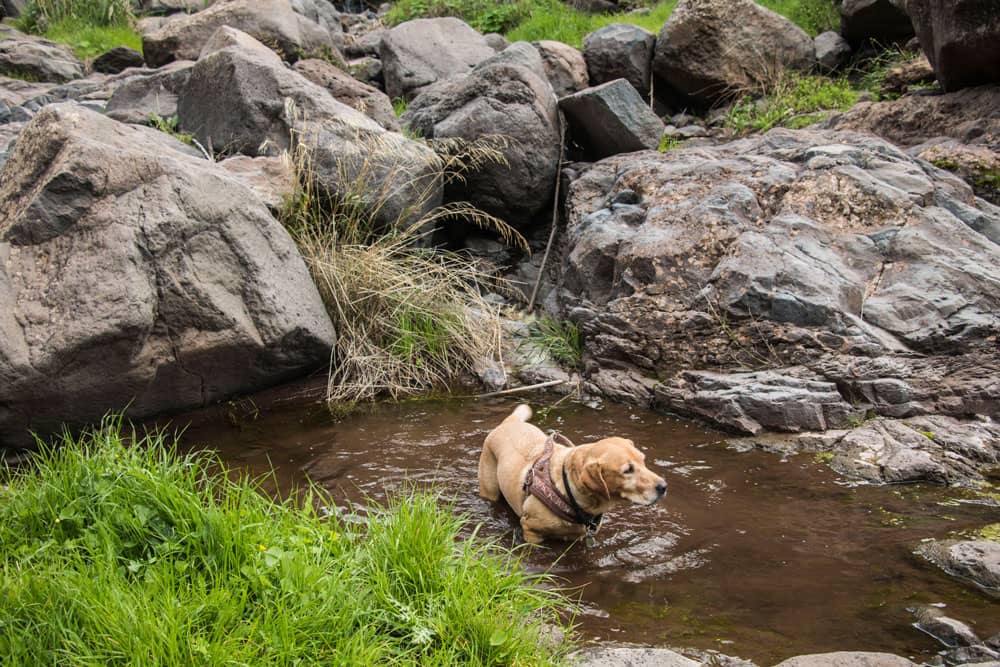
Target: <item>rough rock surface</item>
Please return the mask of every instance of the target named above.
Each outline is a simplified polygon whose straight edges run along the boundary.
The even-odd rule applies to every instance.
[[[573,664],[579,667],[699,667],[701,663],[686,657],[672,650],[660,648],[639,648],[617,647],[615,648],[599,648],[585,649],[573,655],[574,660]]]
[[[914,35],[914,30],[905,7],[906,0],[844,0],[840,3],[841,25],[841,34],[855,49],[871,41],[885,48],[895,43],[904,43]]]
[[[815,54],[817,62],[822,69],[829,72],[837,70],[847,64],[851,55],[851,48],[848,42],[839,34],[831,31],[827,31],[817,36],[814,40]]]
[[[483,62],[465,78],[431,87],[411,102],[401,121],[427,138],[459,138],[472,140],[487,135],[502,135],[509,143],[503,151],[508,165],[488,165],[467,177],[467,184],[447,193],[445,197],[466,200],[518,227],[527,225],[533,216],[550,206],[560,151],[560,124],[557,100],[548,82],[532,68],[507,61],[513,46]]]
[[[235,393],[252,391],[326,364],[335,333],[305,266],[289,236],[250,190],[170,136],[148,128],[122,124],[70,103],[43,109],[23,132],[0,177],[0,289],[6,307],[0,318],[0,440],[5,445],[25,444],[29,427],[46,436],[64,422],[78,425],[127,406],[135,417],[204,405]]]
[[[422,89],[439,80],[468,74],[476,65],[496,54],[481,34],[457,18],[447,17],[431,19],[419,19],[406,22],[394,27],[383,36],[380,51],[387,94],[393,99],[399,97],[409,100],[416,96]]]
[[[845,112],[832,116],[825,126],[832,129],[855,130],[870,132],[905,147],[921,144],[938,137],[947,136],[969,144],[985,145],[1000,151],[1000,85],[986,85],[941,95],[909,95],[896,100],[860,103]]]
[[[1000,209],[976,198],[967,183],[876,138],[852,133],[776,130],[764,135],[718,146],[616,156],[596,163],[570,185],[566,203],[568,227],[561,281],[564,312],[581,327],[591,368],[627,371],[656,380],[653,403],[745,432],[768,428],[791,430],[840,427],[860,410],[888,416],[1000,414],[1000,356],[996,345],[1000,331]],[[590,377],[599,390],[603,373]],[[743,375],[768,369],[773,375]]]
[[[205,43],[222,25],[242,31],[270,45],[291,61],[317,53],[336,53],[336,45],[330,31],[295,11],[290,0],[223,0],[201,11],[188,15],[177,15],[157,30],[143,35],[143,52],[148,64],[153,67],[159,67],[171,61],[181,59],[194,60],[198,58]]]
[[[921,545],[917,552],[951,575],[970,581],[988,592],[1000,595],[1000,543],[988,541],[932,541]]]
[[[1000,8],[994,0],[908,0],[908,10],[922,46],[935,71],[939,82],[946,92],[972,86],[1000,82]]]
[[[366,115],[387,130],[397,132],[401,129],[390,99],[386,94],[374,87],[361,82],[327,61],[316,59],[306,59],[296,63],[293,69],[311,81],[326,89],[338,101]]]
[[[187,83],[193,62],[189,61],[174,61],[151,74],[134,76],[116,88],[108,101],[105,109],[108,116],[122,122],[138,124],[146,124],[154,114],[165,119],[176,117],[178,95]]]
[[[82,63],[77,59],[69,47],[41,38],[23,34],[5,25],[0,24],[0,74],[21,77],[29,77],[37,81],[62,82],[80,78],[84,75]]]
[[[614,23],[599,29],[585,36],[583,43],[583,51],[592,85],[597,85],[621,78],[625,79],[643,96],[649,96],[652,72],[652,61],[656,39],[655,35],[640,27],[626,24]]]
[[[362,113],[334,99],[327,90],[315,84],[297,72],[285,67],[278,57],[252,38],[230,28],[221,28],[208,45],[225,47],[205,54],[191,70],[190,76],[179,96],[178,113],[182,129],[193,133],[202,145],[229,152],[248,155],[275,154],[290,147],[293,141],[307,145],[311,156],[310,169],[323,188],[337,196],[356,196],[377,211],[377,222],[384,225],[408,224],[441,202],[440,161],[428,146],[388,131]]]
[[[674,90],[698,102],[713,103],[773,76],[776,67],[795,70],[810,70],[816,61],[813,40],[791,21],[749,0],[681,0],[658,35],[653,63],[653,74]]]
[[[624,79],[616,80],[587,89],[560,99],[559,106],[565,113],[573,130],[574,139],[598,159],[621,153],[658,148],[664,129],[663,123],[642,99],[635,87]]]
[[[915,627],[929,635],[947,647],[969,646],[981,643],[975,632],[966,624],[958,620],[945,616],[941,609],[930,606],[925,606],[917,609]]]
[[[120,46],[113,48],[97,57],[92,64],[94,71],[110,74],[115,74],[129,68],[139,68],[144,67],[145,63],[142,54],[135,50],[124,46]]]
[[[846,652],[839,652],[798,656],[791,658],[780,663],[774,667],[914,667],[917,665],[906,658],[886,653],[862,652]]]
[[[954,139],[940,138],[909,148],[908,153],[958,175],[971,185],[976,194],[995,205],[1000,205],[1000,153],[985,146],[964,144]]]
[[[283,157],[253,157],[238,155],[223,160],[217,164],[248,187],[268,209],[275,213],[279,212],[289,196],[294,192],[295,178],[289,161]]]
[[[541,57],[546,75],[557,97],[562,97],[584,89],[589,86],[589,77],[587,69],[587,64],[582,53],[578,50],[561,42],[550,40],[545,40],[533,43]]]

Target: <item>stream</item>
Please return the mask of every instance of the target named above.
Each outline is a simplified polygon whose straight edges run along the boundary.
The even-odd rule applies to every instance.
[[[534,422],[546,430],[557,429],[577,444],[613,434],[630,438],[646,453],[648,466],[663,475],[669,484],[666,499],[653,507],[623,506],[607,515],[594,547],[555,545],[527,550],[523,564],[532,571],[552,571],[581,601],[577,627],[584,640],[715,650],[767,665],[798,654],[845,650],[885,651],[925,661],[942,648],[933,639],[913,628],[908,606],[943,603],[945,614],[969,624],[984,638],[1000,631],[1000,603],[950,578],[911,553],[921,540],[975,529],[997,520],[997,508],[968,502],[969,491],[917,485],[889,487],[851,486],[811,455],[782,456],[758,451],[737,453],[724,444],[725,435],[688,422],[644,410],[610,404],[600,410],[564,403]],[[555,399],[545,396],[484,400],[425,400],[375,406],[336,420],[318,399],[323,387],[302,382],[172,418],[171,427],[184,427],[183,448],[212,448],[234,469],[268,477],[266,486],[282,495],[311,481],[329,490],[338,506],[362,505],[413,485],[433,487],[484,534],[508,546],[520,545],[514,512],[477,497],[477,463],[484,436],[522,400],[541,408]]]

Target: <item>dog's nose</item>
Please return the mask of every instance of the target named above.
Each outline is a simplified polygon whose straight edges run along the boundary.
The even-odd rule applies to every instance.
[[[665,495],[667,489],[667,485],[665,481],[661,481],[656,484],[656,490],[659,498]]]

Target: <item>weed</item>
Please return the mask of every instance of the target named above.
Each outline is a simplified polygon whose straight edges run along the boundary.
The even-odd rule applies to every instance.
[[[848,109],[858,100],[858,93],[850,85],[847,79],[830,79],[823,77],[787,73],[780,77],[774,85],[766,86],[760,99],[745,97],[730,108],[725,119],[725,124],[738,133],[762,132],[778,126],[801,127],[822,118],[821,112]]]
[[[194,136],[190,133],[179,130],[179,119],[176,115],[165,118],[153,111],[150,115],[147,125],[168,134],[189,145],[193,145]]]
[[[887,80],[894,70],[912,60],[917,54],[897,46],[879,48],[876,54],[855,66],[852,76],[856,78],[861,89],[866,90],[872,94],[876,100],[882,100],[895,99],[899,97],[899,93],[887,93],[883,90]]]
[[[379,191],[371,183],[392,184],[395,177],[376,179],[374,171],[386,168],[370,157],[385,153],[380,146],[370,146],[359,151],[370,162],[340,165],[338,171],[356,173],[337,194],[326,191],[313,175],[307,144],[300,143],[291,158],[298,186],[280,217],[300,248],[339,334],[331,360],[327,394],[329,402],[349,404],[386,395],[396,398],[444,385],[460,373],[471,372],[478,360],[500,356],[500,314],[481,297],[482,288],[504,289],[501,281],[479,269],[463,255],[421,246],[429,233],[442,221],[461,221],[496,230],[506,241],[527,247],[522,237],[504,222],[462,202],[442,205],[414,219],[414,212],[423,209],[440,180],[461,182],[467,172],[489,162],[502,162],[504,140],[487,137],[471,143],[454,140],[428,142],[434,149],[441,178],[427,181],[411,203],[412,208],[400,213],[395,223],[386,226],[375,223],[380,210],[393,191]]]
[[[345,522],[326,493],[314,488],[302,493],[301,501],[272,502],[260,492],[259,484],[227,471],[222,463],[205,454],[179,455],[175,441],[163,435],[128,432],[118,419],[109,419],[99,428],[44,448],[32,466],[12,475],[8,492],[0,493],[0,649],[5,665],[302,664],[372,665],[379,664],[559,664],[565,650],[539,641],[545,624],[565,625],[557,613],[567,605],[548,577],[526,574],[509,554],[476,536],[458,540],[463,523],[430,492],[413,492],[366,510],[367,519]]]
[[[971,534],[972,539],[982,541],[990,541],[1000,543],[1000,523],[996,523],[987,525]]]
[[[395,3],[386,18],[388,25],[395,25],[415,18],[453,16],[461,19],[481,33],[504,32],[523,20],[528,13],[530,4],[527,0],[510,0],[498,2],[483,0],[400,0]]]
[[[681,139],[675,136],[669,136],[665,134],[661,139],[660,143],[657,150],[660,152],[669,152],[669,151],[680,147],[683,143]]]
[[[835,455],[831,452],[817,452],[814,456],[814,462],[824,464],[829,464],[833,459]]]
[[[568,366],[575,367],[579,365],[582,355],[582,344],[579,330],[576,324],[570,321],[562,321],[544,315],[529,326],[525,337],[526,341],[534,347],[545,352],[558,362]]]
[[[403,97],[397,97],[392,100],[392,105],[394,113],[398,117],[402,116],[406,111],[408,107],[408,103]]]
[[[132,0],[30,0],[16,23],[18,29],[28,32],[46,34],[52,27],[64,22],[78,26],[127,26],[133,18]]]

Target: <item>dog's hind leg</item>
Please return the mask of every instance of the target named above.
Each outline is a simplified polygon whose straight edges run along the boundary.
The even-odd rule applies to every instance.
[[[499,500],[500,496],[499,480],[497,473],[497,462],[495,456],[485,445],[480,456],[478,472],[479,488],[479,495],[484,499],[495,502]]]

